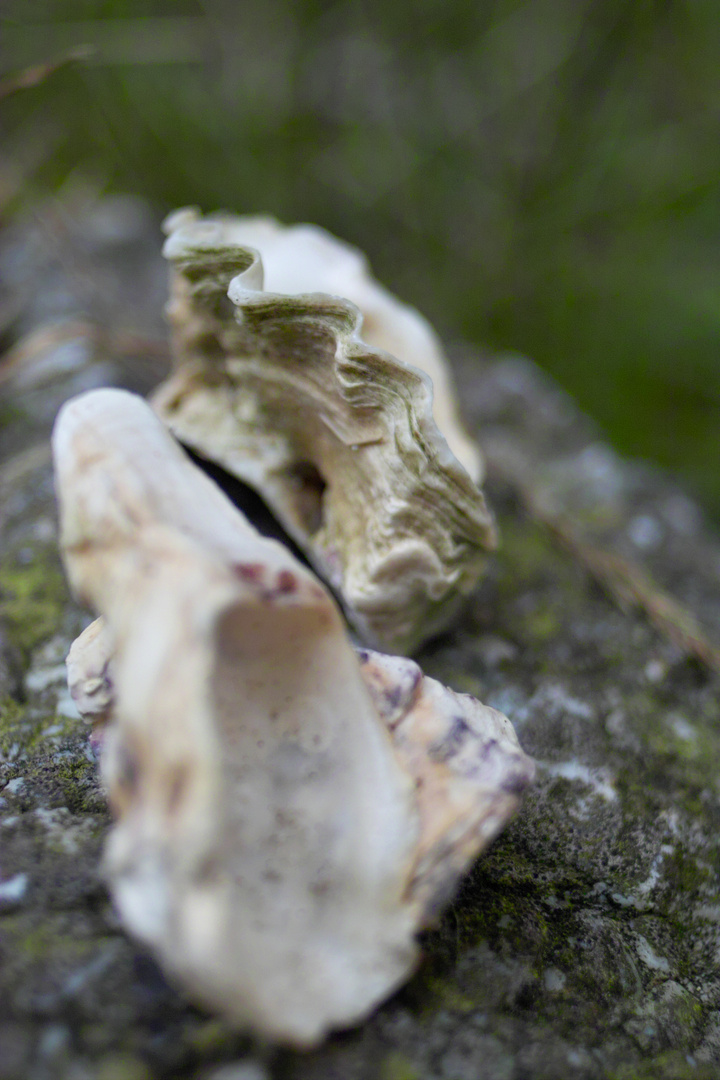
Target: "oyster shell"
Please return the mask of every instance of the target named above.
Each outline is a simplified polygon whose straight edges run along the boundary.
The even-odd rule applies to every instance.
[[[483,473],[479,452],[460,427],[441,351],[429,325],[413,310],[399,303],[370,277],[361,255],[313,226],[284,228],[268,218],[209,217],[185,210],[170,217],[164,253],[173,266],[169,317],[175,362],[174,372],[153,396],[156,411],[184,443],[257,489],[321,576],[333,586],[365,641],[407,653],[449,622],[460,598],[473,588],[495,543],[495,527],[476,483]]]
[[[464,695],[457,695],[424,676],[412,661],[353,650],[334,600],[282,546],[259,536],[208,478],[191,463],[142,400],[123,391],[99,389],[70,402],[61,411],[53,437],[64,561],[73,589],[106,620],[87,629],[73,648],[72,679],[78,703],[91,703],[90,715],[113,715],[103,743],[102,770],[116,820],[105,850],[105,872],[125,926],[147,944],[196,1000],[265,1035],[306,1047],[333,1028],[358,1021],[410,974],[417,959],[415,931],[432,919],[462,870],[513,814],[534,771],[506,718]],[[102,708],[94,708],[100,679]]]

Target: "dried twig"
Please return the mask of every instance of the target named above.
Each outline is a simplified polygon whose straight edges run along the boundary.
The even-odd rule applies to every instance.
[[[0,80],[0,101],[19,90],[33,87],[39,85],[60,68],[72,62],[81,61],[88,58],[95,51],[93,46],[87,45],[79,45],[55,60],[32,65],[17,72],[7,75]]]
[[[689,609],[656,586],[641,566],[615,553],[599,548],[585,539],[578,528],[567,515],[550,509],[536,496],[527,480],[519,476],[518,471],[497,459],[491,459],[489,463],[493,471],[516,492],[531,518],[543,526],[552,537],[562,545],[622,610],[639,610],[658,632],[680,649],[684,655],[694,658],[709,669],[720,672],[720,648],[708,639],[704,630],[697,618]]]
[[[42,327],[29,333],[9,349],[0,359],[0,387],[21,370],[25,371],[50,351],[70,341],[85,338],[91,342],[94,352],[120,357],[139,356],[169,364],[169,347],[166,341],[123,331],[115,332],[85,321],[75,320]]]

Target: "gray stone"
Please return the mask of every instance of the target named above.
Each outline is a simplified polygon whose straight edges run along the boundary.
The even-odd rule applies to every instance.
[[[27,1023],[7,1021],[1,1021],[0,1026],[0,1077],[4,1080],[24,1080],[26,1075],[33,1037],[33,1028]]]
[[[271,1080],[481,1080],[707,1079],[720,1073],[720,677],[699,665],[636,610],[622,609],[590,577],[581,552],[540,519],[568,521],[583,544],[636,561],[711,631],[720,626],[720,540],[707,528],[699,508],[661,474],[617,457],[567,398],[527,361],[512,358],[490,361],[465,348],[454,354],[469,426],[480,434],[490,459],[489,492],[502,529],[503,547],[453,630],[427,647],[419,658],[427,673],[506,711],[539,766],[538,780],[518,818],[471,872],[436,928],[424,935],[424,960],[413,979],[362,1025],[308,1054],[269,1050],[256,1062],[246,1038],[196,1010],[117,924],[100,876],[100,855],[109,817],[84,728],[64,706],[57,674],[65,651],[88,618],[68,597],[58,560],[47,436],[56,407],[77,388],[106,380],[147,391],[159,375],[159,363],[114,347],[107,334],[104,345],[44,355],[42,367],[5,386],[0,419],[0,882],[27,882],[16,903],[0,905],[0,1077],[137,1080],[146,1076],[239,1077],[238,1069],[258,1068]],[[1,288],[14,292],[20,335],[57,320],[82,318],[114,331],[160,338],[161,267],[158,234],[138,204],[98,201],[68,205],[64,238],[48,259],[41,211],[33,224],[18,224],[0,259],[13,262]],[[521,486],[529,486],[538,505],[530,513]],[[62,267],[80,264],[84,274],[70,278]]]
[[[206,1080],[269,1080],[269,1074],[263,1065],[254,1061],[244,1061],[224,1065],[207,1073]]]

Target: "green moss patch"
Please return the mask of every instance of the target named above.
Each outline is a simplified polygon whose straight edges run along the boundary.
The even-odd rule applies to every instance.
[[[63,610],[68,598],[68,591],[57,554],[36,549],[28,554],[27,561],[21,561],[17,555],[8,559],[0,569],[0,620],[6,629],[9,640],[20,650],[26,663],[32,650],[55,633],[61,625]]]

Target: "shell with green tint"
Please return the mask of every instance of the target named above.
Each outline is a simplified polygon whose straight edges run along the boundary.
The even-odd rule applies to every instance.
[[[173,266],[170,316],[175,370],[154,396],[154,409],[186,445],[258,490],[315,568],[340,596],[348,616],[367,642],[408,653],[450,621],[460,598],[473,588],[495,543],[494,525],[477,483],[483,471],[479,453],[459,424],[440,348],[427,322],[372,281],[359,254],[312,226],[285,229],[269,219],[200,216],[188,210],[170,218],[164,254]],[[271,272],[264,283],[264,258]],[[385,350],[390,344],[402,357]]]

